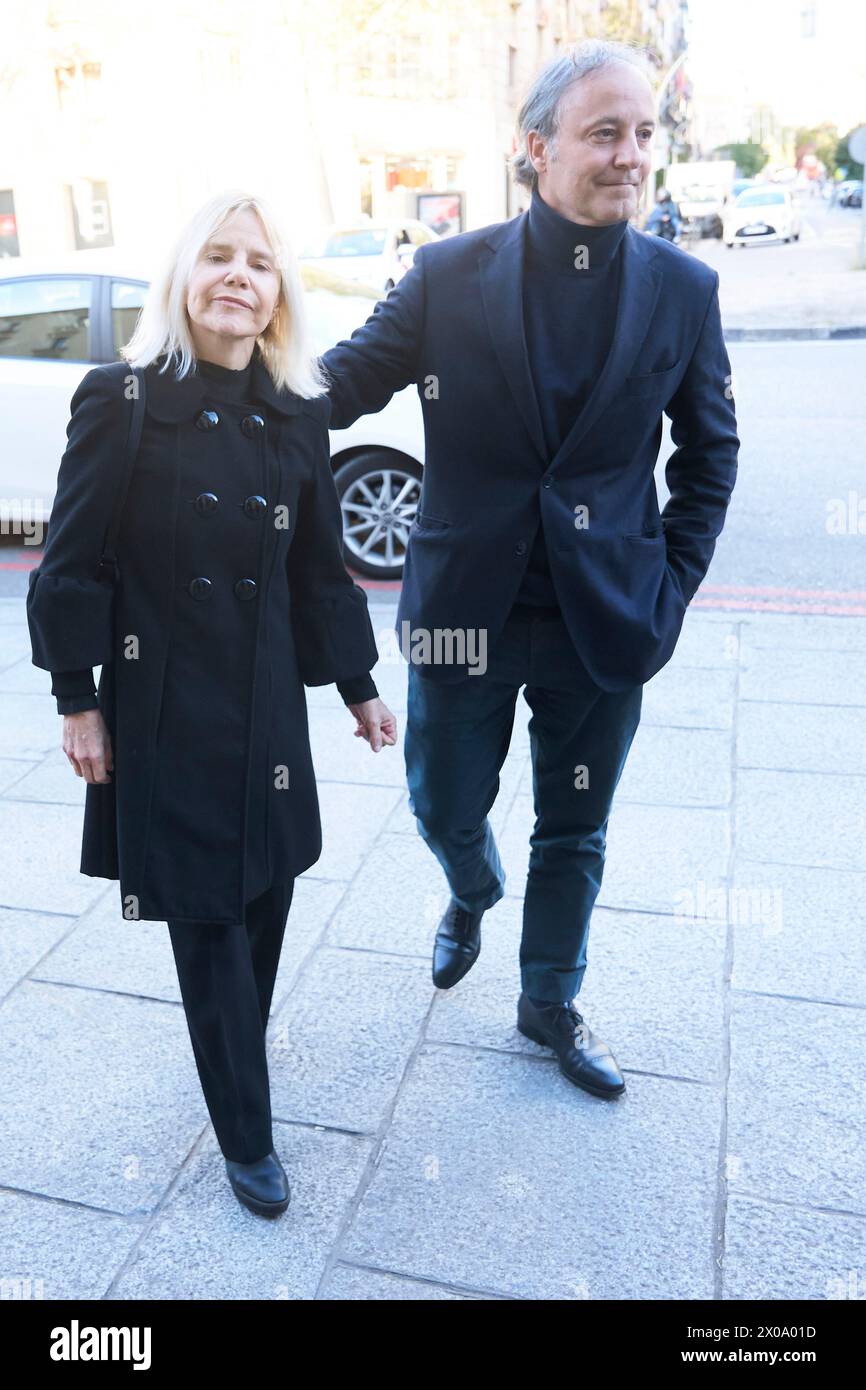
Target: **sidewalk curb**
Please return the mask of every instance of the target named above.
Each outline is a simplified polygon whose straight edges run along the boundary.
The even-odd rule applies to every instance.
[[[849,340],[866,338],[866,326],[857,326],[833,328],[787,328],[783,327],[755,328],[727,328],[722,327],[725,340],[729,342],[748,341],[801,340]]]

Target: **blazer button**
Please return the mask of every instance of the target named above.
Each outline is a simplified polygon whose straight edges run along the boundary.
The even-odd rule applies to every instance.
[[[209,596],[212,590],[212,582],[209,578],[200,576],[191,580],[188,586],[189,592],[194,599],[199,600],[203,599]]]
[[[255,581],[250,578],[242,578],[237,581],[234,586],[234,592],[237,598],[241,600],[248,600],[253,598],[256,592],[257,587]]]
[[[217,495],[211,492],[206,492],[198,495],[194,500],[194,507],[199,514],[206,514],[214,511],[218,505],[218,499]]]
[[[552,486],[553,480],[549,475],[543,478],[543,485],[545,488],[549,488]]]
[[[241,430],[247,437],[252,438],[266,426],[264,420],[259,414],[252,414],[243,418],[240,423]]]
[[[527,551],[527,543],[524,541],[519,541],[515,547],[515,553],[518,555],[524,555]]]
[[[205,409],[200,412],[195,419],[195,424],[197,428],[206,431],[213,429],[219,424],[220,416],[214,411]]]
[[[267,503],[265,498],[260,495],[251,495],[244,500],[243,507],[245,513],[250,517],[255,518],[259,516],[267,510]]]

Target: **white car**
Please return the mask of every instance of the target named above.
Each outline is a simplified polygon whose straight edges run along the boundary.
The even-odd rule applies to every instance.
[[[82,377],[94,366],[118,359],[118,347],[129,340],[147,291],[149,270],[110,249],[66,253],[46,261],[0,258],[0,520],[9,533],[22,521],[47,522],[53,502],[59,465],[65,446],[71,399]],[[343,512],[346,562],[367,579],[395,580],[401,577],[410,528],[419,501],[424,453],[423,419],[416,390],[409,388],[397,394],[381,412],[362,417],[346,430],[330,432],[332,465]],[[316,350],[321,354],[369,318],[379,297],[374,289],[301,265]]]
[[[795,241],[799,239],[801,227],[798,206],[789,189],[771,185],[759,186],[744,190],[725,210],[723,238],[726,247],[764,241]]]
[[[416,247],[439,239],[438,235],[423,223],[413,218],[396,222],[363,222],[356,225],[333,225],[318,244],[307,249],[299,258],[302,263],[375,288],[382,294],[388,294],[412,265]]]

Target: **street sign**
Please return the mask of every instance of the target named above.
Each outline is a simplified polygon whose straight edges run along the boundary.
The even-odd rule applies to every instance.
[[[851,156],[855,161],[866,166],[866,124],[854,130],[856,131],[848,138],[848,149]]]

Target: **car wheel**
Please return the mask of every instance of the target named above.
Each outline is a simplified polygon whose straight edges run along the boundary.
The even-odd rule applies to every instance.
[[[798,241],[800,237],[800,233],[799,232],[795,234],[794,233],[793,239],[794,241]]]
[[[381,449],[368,449],[358,454],[336,470],[334,478],[343,516],[344,557],[347,565],[364,577],[382,580],[399,580],[402,576],[410,529],[420,499],[422,467],[417,461],[397,452]]]

